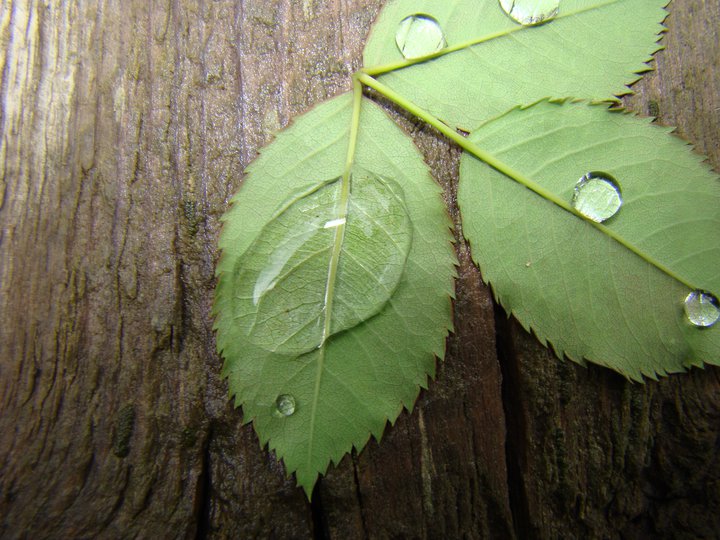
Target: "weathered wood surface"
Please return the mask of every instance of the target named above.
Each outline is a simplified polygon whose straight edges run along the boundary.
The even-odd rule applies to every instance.
[[[720,530],[720,369],[710,368],[637,386],[606,370],[560,362],[496,308],[460,241],[461,268],[455,309],[457,332],[448,339],[448,359],[412,415],[404,413],[378,444],[345,459],[322,480],[311,506],[226,400],[226,384],[220,379],[210,314],[219,219],[231,194],[241,185],[242,170],[277,130],[311,105],[347,89],[369,27],[382,0],[222,0],[124,1],[3,0],[0,10],[0,224],[0,536],[7,538],[133,537],[418,538],[536,537],[541,538],[717,538]],[[657,56],[657,71],[635,87],[639,94],[627,101],[633,108],[674,126],[720,169],[720,6],[717,0],[676,0],[671,7],[665,51]],[[458,154],[421,125],[403,124],[414,132],[452,204]]]

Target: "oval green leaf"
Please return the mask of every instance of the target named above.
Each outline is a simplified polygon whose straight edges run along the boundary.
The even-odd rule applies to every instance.
[[[454,127],[470,132],[489,119],[518,105],[529,104],[548,97],[576,97],[590,99],[610,99],[630,92],[627,86],[640,78],[637,74],[649,70],[647,63],[659,48],[657,41],[664,28],[661,24],[667,14],[664,8],[668,0],[562,0],[556,17],[538,26],[521,26],[507,15],[497,0],[396,0],[388,3],[374,26],[364,50],[364,65],[372,74],[375,67],[396,64],[404,60],[394,41],[399,22],[417,12],[435,17],[446,36],[448,54],[382,75],[379,79],[407,99]]]
[[[720,364],[720,325],[702,329],[692,325],[685,314],[684,300],[694,287],[718,294],[720,290],[720,182],[682,140],[668,135],[669,129],[650,125],[650,120],[608,111],[602,106],[541,102],[526,109],[515,109],[472,133],[471,140],[560,199],[571,203],[577,181],[593,170],[615,178],[622,192],[622,207],[600,227],[565,210],[468,155],[462,156],[458,200],[463,216],[463,232],[471,243],[473,256],[501,304],[544,343],[550,342],[556,352],[579,362],[586,360],[612,368],[634,379],[681,371],[692,365]],[[603,225],[620,238],[622,243],[602,232]],[[657,262],[682,280],[672,276],[650,261]]]
[[[356,283],[357,289],[342,292],[364,312],[353,320],[365,319],[346,331],[336,332],[320,347],[299,356],[274,353],[264,341],[250,338],[246,327],[234,318],[248,306],[247,298],[236,298],[239,276],[251,251],[271,259],[272,248],[259,246],[273,235],[282,241],[293,233],[281,233],[283,226],[304,228],[300,215],[312,216],[312,206],[326,208],[329,213],[317,223],[331,221],[335,181],[343,173],[351,131],[352,99],[348,94],[330,100],[298,118],[259,153],[225,217],[219,244],[223,254],[218,266],[218,282],[213,310],[216,316],[217,345],[225,360],[223,371],[237,405],[242,405],[244,419],[253,423],[262,445],[266,444],[283,460],[289,473],[296,473],[298,483],[310,494],[319,474],[353,448],[361,449],[372,435],[379,439],[388,421],[394,422],[404,406],[411,409],[419,391],[435,371],[435,357],[443,358],[446,336],[450,328],[455,258],[451,242],[450,221],[440,193],[412,140],[376,105],[363,98],[348,208],[347,229],[338,261],[337,299],[343,289],[343,263],[347,263],[347,283]],[[366,275],[361,284],[348,262],[353,254],[371,268],[384,269],[388,277]],[[240,296],[251,297],[263,264],[257,264]],[[322,291],[329,269],[319,264],[317,275],[307,277],[318,282],[315,295]],[[378,245],[384,229],[396,228],[386,242],[398,242],[398,246]],[[280,216],[290,206],[299,217]],[[378,224],[361,217],[361,213],[374,216]],[[278,283],[268,294],[278,294],[282,289]],[[388,288],[374,292],[380,281]],[[371,303],[362,295],[375,295]],[[295,294],[286,284],[288,297]]]

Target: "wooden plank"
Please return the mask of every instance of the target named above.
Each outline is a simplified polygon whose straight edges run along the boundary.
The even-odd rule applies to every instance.
[[[37,2],[6,0],[0,6],[0,225],[0,537],[273,537],[277,538],[598,537],[713,537],[720,528],[720,369],[710,368],[643,385],[630,384],[607,370],[561,362],[495,308],[459,237],[461,268],[455,305],[456,331],[448,340],[448,358],[412,414],[404,413],[378,444],[345,459],[322,480],[311,506],[228,402],[226,383],[220,379],[210,314],[220,217],[241,181],[242,171],[274,133],[312,105],[349,88],[349,75],[358,68],[365,37],[382,0],[203,0]],[[716,0],[676,0],[671,6],[664,51],[657,56],[657,72],[643,80],[627,103],[636,111],[658,113],[661,124],[674,125],[720,168],[720,6]],[[431,131],[402,119],[403,126],[414,133],[445,193],[456,223],[460,221],[454,204],[458,154]]]

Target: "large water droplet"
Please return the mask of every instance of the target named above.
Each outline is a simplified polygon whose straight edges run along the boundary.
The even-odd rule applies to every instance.
[[[572,206],[584,216],[596,222],[602,222],[617,214],[623,202],[618,184],[609,174],[597,172],[590,172],[582,177],[575,186]]]
[[[687,317],[692,324],[699,327],[708,327],[714,325],[720,318],[720,304],[715,296],[708,292],[701,290],[695,290],[686,297],[684,305],[684,309]]]
[[[396,34],[396,42],[399,49],[406,59],[410,59],[419,58],[439,51],[447,46],[444,34],[437,20],[429,15],[421,14],[416,14],[407,17],[400,22]]]
[[[559,6],[559,0],[499,0],[502,8],[513,20],[523,25],[537,25],[549,21],[557,15]]]
[[[296,408],[296,404],[295,400],[293,396],[289,394],[282,394],[277,397],[275,404],[275,409],[274,414],[279,417],[286,417],[290,416],[294,413]]]

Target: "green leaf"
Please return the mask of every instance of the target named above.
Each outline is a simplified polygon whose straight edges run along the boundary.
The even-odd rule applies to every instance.
[[[583,359],[609,367],[634,379],[680,371],[691,365],[720,364],[720,325],[701,329],[690,324],[683,310],[683,300],[694,287],[717,293],[720,289],[720,185],[716,176],[682,140],[668,135],[669,130],[628,114],[610,113],[603,107],[576,103],[557,104],[544,101],[526,109],[514,109],[471,134],[470,140],[562,201],[571,202],[576,182],[588,172],[601,171],[617,180],[624,200],[619,212],[604,224],[615,239],[598,227],[543,198],[467,154],[462,157],[458,198],[463,217],[463,230],[485,281],[490,283],[499,302],[528,329],[532,329],[543,343],[550,342],[557,353],[582,363]]]
[[[639,78],[637,73],[647,71],[651,55],[660,48],[657,43],[667,11],[663,9],[668,0],[562,0],[557,18],[538,26],[521,26],[505,14],[497,0],[398,0],[388,4],[375,24],[364,52],[364,64],[370,74],[377,74],[373,67],[396,63],[404,60],[396,44],[396,31],[402,19],[417,13],[429,14],[440,23],[450,50],[473,41],[484,40],[474,46],[382,75],[379,79],[397,92],[450,125],[469,131],[476,129],[481,123],[519,104],[529,104],[546,97],[576,97],[592,99],[609,99],[629,92],[627,86]]]
[[[404,407],[411,408],[428,375],[434,375],[435,356],[443,357],[445,338],[451,326],[451,302],[455,261],[451,243],[450,222],[437,187],[410,139],[374,104],[363,98],[356,151],[347,196],[342,195],[342,179],[352,127],[352,100],[347,94],[326,102],[299,118],[260,153],[226,215],[219,244],[223,252],[214,307],[218,347],[225,359],[224,372],[237,405],[242,405],[245,421],[252,421],[262,444],[267,443],[310,495],[318,474],[324,473],[330,461],[338,462],[353,446],[361,450],[371,435],[380,438],[387,421],[393,422]],[[332,307],[327,339],[316,332],[302,333],[301,326],[325,325],[326,291],[332,290]],[[347,224],[339,244],[333,234],[341,227],[324,226],[345,216]],[[329,286],[333,255],[338,245],[334,286]],[[297,321],[282,318],[283,309],[299,314]],[[287,342],[279,347],[273,340],[273,335]],[[273,318],[287,322],[287,326],[273,323]]]

